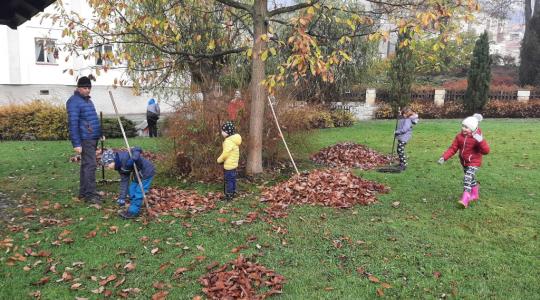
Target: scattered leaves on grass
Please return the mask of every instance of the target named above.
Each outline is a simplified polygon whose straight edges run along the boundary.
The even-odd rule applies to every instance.
[[[311,160],[317,163],[334,167],[359,168],[365,170],[373,169],[380,166],[387,165],[392,161],[391,155],[384,155],[363,145],[350,142],[345,142],[324,148],[315,154],[311,156]]]
[[[264,299],[272,295],[281,293],[286,278],[265,267],[256,263],[251,262],[240,255],[238,258],[199,278],[199,282],[204,286],[203,291],[209,299]]]
[[[265,209],[266,213],[275,218],[286,216],[285,210],[289,205],[298,204],[320,205],[329,207],[344,208],[350,208],[357,204],[362,205],[368,205],[376,202],[375,194],[389,192],[388,188],[381,184],[360,178],[354,175],[349,171],[344,171],[336,169],[327,169],[323,170],[315,170],[309,173],[304,173],[294,176],[287,181],[265,190],[262,193],[261,201],[269,202],[271,204],[269,208]]]
[[[159,248],[155,247],[157,248],[153,248],[151,251],[151,254],[154,255],[159,252]]]
[[[433,271],[433,276],[437,279],[439,279],[441,276],[442,275],[441,272],[435,271],[434,273]]]

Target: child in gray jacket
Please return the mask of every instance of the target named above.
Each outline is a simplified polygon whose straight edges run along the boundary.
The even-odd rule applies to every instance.
[[[395,136],[398,141],[397,147],[397,151],[400,163],[399,167],[401,171],[405,170],[407,166],[407,160],[405,150],[405,146],[408,142],[412,136],[413,125],[417,124],[419,120],[417,115],[410,107],[406,107],[401,110],[401,113],[398,119],[397,127],[395,132]]]

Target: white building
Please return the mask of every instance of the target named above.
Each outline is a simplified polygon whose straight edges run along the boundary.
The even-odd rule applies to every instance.
[[[93,57],[86,59],[82,57],[72,57],[61,51],[63,28],[53,24],[50,19],[42,19],[42,13],[54,13],[54,4],[46,8],[44,12],[35,16],[14,30],[5,25],[0,25],[0,105],[29,101],[37,99],[47,100],[62,105],[73,93],[78,77],[96,73],[94,68],[104,63],[102,59]],[[115,114],[108,92],[109,90],[113,92],[120,114],[125,115],[145,113],[148,98],[156,98],[159,102],[159,97],[151,95],[134,96],[130,87],[113,87],[114,80],[127,79],[122,69],[113,69],[106,72],[101,71],[94,81],[91,96],[98,112],[102,110],[105,115]],[[80,12],[91,11],[86,0],[64,0],[64,4],[74,11]],[[164,102],[160,101],[162,112],[168,112],[172,110],[171,106]],[[111,51],[111,45],[105,45],[100,47],[102,52]]]

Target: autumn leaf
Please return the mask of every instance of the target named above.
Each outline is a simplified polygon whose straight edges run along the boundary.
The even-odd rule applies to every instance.
[[[375,283],[379,283],[380,281],[378,278],[372,275],[369,275],[368,278],[371,282]]]
[[[154,255],[159,252],[159,248],[155,247],[157,248],[153,248],[151,251],[151,254]]]
[[[126,278],[125,277],[121,277],[123,278],[121,279],[114,284],[114,288],[117,288],[121,285],[126,281]]]
[[[129,263],[124,266],[124,269],[128,272],[132,271],[136,268],[136,264],[132,262]]]
[[[109,232],[113,234],[119,233],[118,232],[119,228],[116,226],[110,226],[109,228]]]
[[[107,278],[106,278],[100,281],[99,284],[100,286],[104,286],[108,284],[110,282],[116,280],[117,276],[114,274],[109,275]]]
[[[388,289],[391,288],[391,285],[387,283],[383,283],[385,282],[381,283],[381,287]]]
[[[435,271],[434,273],[433,271],[433,276],[437,279],[439,279],[441,276],[442,275],[441,272]]]
[[[50,281],[50,277],[42,277],[40,280],[34,283],[31,284],[33,285],[43,285],[49,282]]]
[[[169,293],[169,291],[160,291],[158,292],[152,296],[152,300],[162,300],[166,299],[166,298]]]
[[[93,238],[97,235],[97,231],[95,230],[91,231],[86,235],[86,238]]]
[[[381,297],[384,296],[384,291],[382,289],[378,288],[377,288],[376,292],[377,296]]]
[[[184,272],[188,271],[188,269],[184,267],[181,267],[176,269],[173,275],[174,278],[177,278],[181,276]]]
[[[70,273],[66,271],[62,274],[62,277],[63,281],[71,281],[73,279],[73,275]]]
[[[71,285],[70,289],[73,290],[77,290],[83,285],[80,283],[75,283]]]
[[[217,218],[217,221],[221,223],[226,223],[229,221],[225,218]]]

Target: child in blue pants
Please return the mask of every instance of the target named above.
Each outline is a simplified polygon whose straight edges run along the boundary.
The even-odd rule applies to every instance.
[[[148,192],[155,174],[155,166],[149,161],[141,156],[142,150],[140,147],[135,147],[131,149],[132,158],[127,151],[121,151],[115,152],[112,150],[107,150],[102,154],[101,163],[109,169],[113,169],[118,171],[121,177],[119,199],[118,197],[117,203],[121,206],[125,205],[126,194],[129,192],[130,204],[129,208],[118,215],[125,219],[131,219],[137,217],[140,212],[140,208],[142,204],[143,195],[136,176],[134,173],[134,166],[136,166],[141,179],[145,194]],[[133,174],[133,180],[129,183],[132,172]]]

